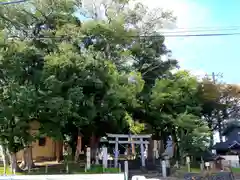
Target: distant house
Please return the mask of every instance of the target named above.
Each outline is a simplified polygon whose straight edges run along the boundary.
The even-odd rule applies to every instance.
[[[223,133],[223,136],[225,136],[225,142],[220,142],[215,144],[213,148],[214,149],[215,149],[217,154],[222,155],[239,154],[240,152],[240,125],[235,123],[231,123],[233,124],[228,125],[225,129]]]
[[[42,160],[59,160],[61,157],[62,156],[63,144],[61,141],[55,141],[49,137],[43,137],[32,143],[32,154],[33,160],[39,161]],[[31,123],[31,131],[29,131],[33,134],[36,134],[38,131],[39,127],[39,123],[38,122],[35,122]],[[23,150],[22,150],[17,153],[17,160],[20,161],[22,160],[23,154]]]

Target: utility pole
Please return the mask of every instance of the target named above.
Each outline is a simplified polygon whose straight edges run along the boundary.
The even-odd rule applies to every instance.
[[[210,77],[212,80],[213,84],[216,84],[217,80],[217,78],[222,78],[223,77],[222,73],[217,73],[217,74],[214,72],[210,73],[212,74],[206,74],[205,77]]]
[[[222,129],[222,122],[220,116],[220,112],[217,108],[216,117],[218,126],[219,136],[220,142],[223,142]],[[211,75],[209,74],[206,75],[206,77],[211,77],[213,84],[216,85],[217,79],[215,78],[219,77],[221,78],[223,77],[222,73],[217,73],[217,74],[214,72],[213,71]],[[219,98],[218,103],[220,100]]]

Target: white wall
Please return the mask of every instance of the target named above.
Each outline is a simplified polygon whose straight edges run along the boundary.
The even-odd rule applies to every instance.
[[[224,156],[220,156],[222,157],[226,160],[222,160],[222,164],[225,166],[229,166],[230,165],[232,167],[240,167],[239,162],[239,157],[236,155],[228,155]]]

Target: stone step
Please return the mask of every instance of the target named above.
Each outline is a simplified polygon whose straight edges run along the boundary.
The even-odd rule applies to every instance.
[[[129,172],[129,179],[130,179],[134,176],[143,176],[148,179],[150,178],[157,179],[161,178],[162,175],[160,173],[146,174],[141,173],[143,174],[130,174]]]

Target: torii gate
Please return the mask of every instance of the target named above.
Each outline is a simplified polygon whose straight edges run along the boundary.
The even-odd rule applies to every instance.
[[[118,145],[121,144],[140,144],[141,154],[141,159],[142,167],[145,167],[144,147],[144,145],[150,144],[149,143],[149,139],[150,139],[152,135],[150,134],[135,135],[119,134],[108,134],[106,135],[110,138],[115,138],[115,140],[109,140],[108,142],[111,144],[115,144],[115,152],[114,164],[117,169],[118,163]],[[121,138],[127,139],[125,138],[134,139],[140,139],[138,140],[131,141],[122,140],[118,140]]]

